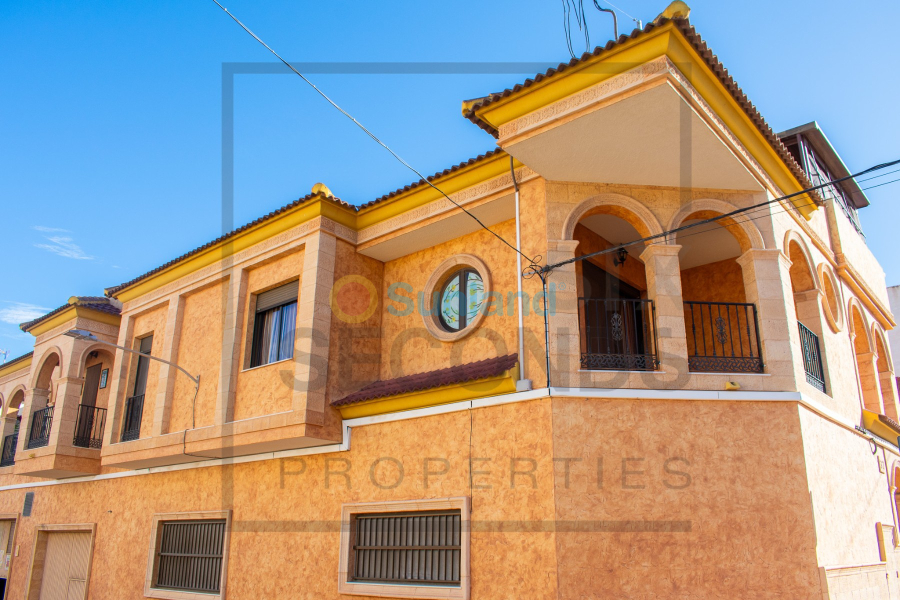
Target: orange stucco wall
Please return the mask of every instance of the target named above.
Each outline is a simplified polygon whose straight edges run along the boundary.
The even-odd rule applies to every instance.
[[[472,598],[542,599],[608,597],[746,597],[750,595],[798,598],[821,598],[797,406],[790,403],[545,399],[355,428],[351,451],[37,488],[33,516],[20,520],[9,598],[22,594],[36,524],[97,523],[90,596],[94,600],[141,598],[153,513],[235,509],[228,572],[228,598],[337,598],[341,504],[352,502],[471,496],[473,527],[471,546]],[[25,489],[0,493],[0,513],[19,510]]]
[[[244,342],[241,346],[240,371],[237,376],[237,390],[234,403],[234,419],[237,420],[287,411],[291,408],[293,370],[287,364],[277,363],[249,369],[252,340],[252,330],[255,314],[251,309],[255,304],[254,295],[292,280],[302,280],[304,249],[300,248],[273,260],[265,262],[249,271],[247,283],[248,293],[244,303],[244,315],[241,330]]]

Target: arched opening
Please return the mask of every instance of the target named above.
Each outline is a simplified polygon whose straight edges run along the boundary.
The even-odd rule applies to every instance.
[[[60,356],[55,352],[51,352],[42,363],[32,392],[31,409],[31,418],[27,433],[26,448],[30,449],[45,446],[49,443],[49,439],[52,423],[55,400],[55,383],[60,373]]]
[[[874,329],[873,334],[875,344],[876,368],[878,372],[879,384],[884,410],[884,414],[896,421],[900,421],[900,407],[898,407],[897,390],[895,376],[882,332]]]
[[[2,425],[3,436],[2,445],[2,451],[0,451],[0,467],[9,466],[14,464],[14,460],[21,420],[24,408],[25,395],[23,387],[14,391],[9,400],[5,413]]]
[[[73,442],[75,446],[98,449],[101,447],[105,425],[109,392],[108,382],[110,369],[113,363],[113,355],[104,349],[98,348],[88,351],[83,362],[81,374],[83,380],[81,400],[79,404],[76,419],[75,434]]]
[[[619,251],[588,258],[575,262],[577,293],[578,297],[581,352],[581,368],[595,370],[654,370],[658,363],[655,340],[653,302],[648,298],[647,274],[640,256],[644,245],[634,245]],[[600,205],[584,213],[574,226],[572,238],[578,242],[575,256],[585,256],[646,236],[649,229],[637,215],[620,206]]]
[[[796,238],[788,237],[786,251],[791,262],[790,277],[801,345],[801,349],[806,380],[809,384],[823,392],[827,390],[824,354],[824,348],[820,341],[823,334],[823,324],[822,305],[814,267],[806,250]]]
[[[849,319],[858,375],[860,390],[864,408],[875,413],[883,414],[883,408],[881,404],[879,385],[875,363],[875,354],[872,348],[863,316],[857,305],[851,304],[849,311]]]
[[[761,348],[756,307],[747,301],[744,273],[738,258],[752,248],[751,238],[745,230],[731,219],[724,219],[711,223],[701,224],[676,234],[676,243],[681,246],[679,257],[688,351],[688,363],[690,371],[711,372],[762,372]],[[691,225],[722,214],[711,210],[699,210],[688,215],[675,226]]]

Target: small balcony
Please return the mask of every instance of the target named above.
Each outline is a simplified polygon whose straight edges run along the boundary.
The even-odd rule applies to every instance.
[[[130,397],[126,401],[124,415],[124,424],[121,439],[122,442],[140,439],[144,394]]]
[[[48,445],[50,437],[54,407],[48,405],[48,407],[35,411],[33,415],[26,448],[31,449],[40,448]]]
[[[15,462],[15,456],[18,439],[18,432],[4,437],[2,447],[2,454],[0,454],[0,467],[14,466]]]
[[[823,364],[820,352],[819,337],[802,323],[798,322],[804,367],[807,382],[814,387],[822,392],[826,392]]]
[[[73,443],[75,447],[98,449],[102,448],[102,441],[104,433],[106,416],[106,409],[94,406],[81,404],[78,408],[78,412]]]
[[[746,373],[762,373],[764,369],[762,357],[757,311],[755,304],[745,303],[705,302],[688,301],[683,303],[687,336],[689,370],[693,372]]]
[[[654,306],[652,300],[638,299],[607,299],[579,298],[579,318],[583,333],[581,337],[581,368],[585,370],[632,370],[649,371],[656,370],[659,364],[656,334]]]

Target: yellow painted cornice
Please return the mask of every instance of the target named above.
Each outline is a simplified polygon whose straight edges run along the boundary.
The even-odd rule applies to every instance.
[[[0,365],[0,378],[4,377],[17,371],[30,368],[33,356],[28,356],[27,358],[11,363],[3,365]]]
[[[112,325],[118,327],[121,319],[119,315],[93,310],[84,306],[70,305],[66,309],[28,329],[27,332],[37,337],[69,321],[75,320],[76,318],[81,317],[101,323]]]
[[[397,194],[391,198],[360,210],[357,216],[357,226],[360,230],[437,200],[443,197],[438,191],[425,183],[414,188]],[[509,156],[506,152],[500,151],[491,156],[436,178],[432,182],[448,195],[455,193],[508,173],[510,169]],[[513,165],[517,168],[523,165],[516,160]]]
[[[476,110],[475,116],[498,130],[505,124],[532,112],[662,56],[668,57],[759,164],[784,194],[796,193],[804,188],[741,105],[734,98],[674,22],[670,21],[563,71]],[[791,199],[795,206],[808,220],[817,208],[806,195]]]
[[[119,301],[126,302],[233,255],[265,240],[320,216],[325,217],[355,230],[355,215],[352,209],[340,205],[322,195],[301,204],[245,230],[236,235],[211,246],[198,253],[191,255],[144,279],[113,294]]]
[[[437,200],[443,196],[429,185],[420,185],[356,212],[329,199],[323,192],[317,197],[265,220],[229,238],[211,246],[112,294],[116,298],[123,302],[129,301],[214,263],[222,260],[278,234],[300,225],[319,216],[326,217],[356,231],[378,223]],[[493,155],[435,178],[432,182],[447,194],[453,194],[509,172],[509,155],[500,151]],[[515,167],[522,167],[521,163],[516,162]]]
[[[515,392],[516,367],[502,375],[477,381],[451,385],[418,392],[414,392],[338,407],[343,419],[349,419],[410,410],[481,398]]]

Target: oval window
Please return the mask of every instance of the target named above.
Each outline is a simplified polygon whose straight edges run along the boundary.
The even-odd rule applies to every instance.
[[[476,270],[464,269],[453,274],[446,282],[441,290],[440,301],[440,323],[447,331],[456,332],[465,328],[479,313],[485,301],[485,293],[484,284],[481,277]]]

